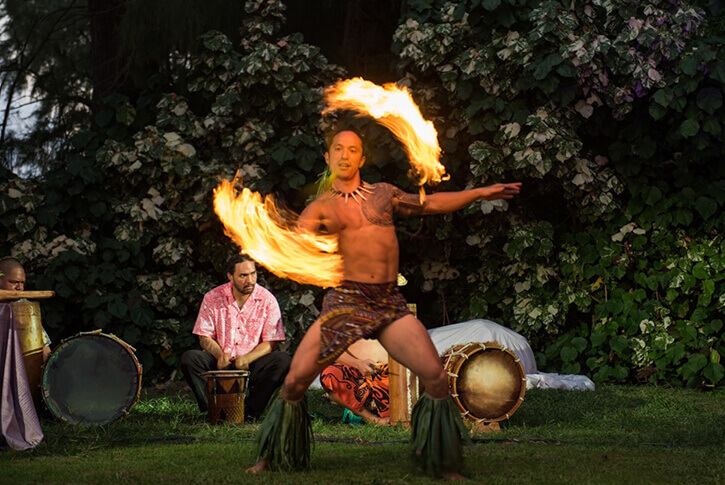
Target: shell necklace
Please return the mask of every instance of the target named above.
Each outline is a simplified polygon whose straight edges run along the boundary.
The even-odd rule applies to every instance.
[[[338,190],[333,187],[330,187],[331,192],[333,193],[334,197],[344,197],[345,203],[347,204],[348,199],[349,195],[353,200],[359,204],[362,202],[356,197],[358,197],[362,200],[367,200],[364,194],[367,193],[372,193],[372,186],[363,181],[362,180],[360,184],[356,189],[351,192],[343,192]]]

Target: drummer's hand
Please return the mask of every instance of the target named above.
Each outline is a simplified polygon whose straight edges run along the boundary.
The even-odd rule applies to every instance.
[[[234,361],[234,365],[235,369],[240,370],[248,371],[249,369],[249,364],[245,356],[240,356]]]
[[[230,365],[231,359],[231,354],[227,353],[222,353],[222,354],[217,360],[217,368],[220,370],[226,369]]]
[[[374,374],[376,369],[376,363],[369,359],[365,359],[359,361],[358,369],[364,377],[370,376]]]

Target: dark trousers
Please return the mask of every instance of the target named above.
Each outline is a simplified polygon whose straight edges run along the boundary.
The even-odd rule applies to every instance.
[[[257,419],[263,412],[273,392],[282,385],[290,366],[292,356],[282,351],[273,351],[250,364],[246,385],[247,393],[245,400],[245,419]],[[217,369],[217,359],[209,353],[199,350],[189,350],[181,356],[181,368],[185,378],[195,397],[201,412],[207,412],[208,406],[206,378],[200,375],[205,372]]]

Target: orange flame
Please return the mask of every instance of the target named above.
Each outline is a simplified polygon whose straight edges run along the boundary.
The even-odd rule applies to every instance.
[[[439,161],[441,151],[437,138],[437,133],[432,122],[425,120],[408,90],[391,83],[380,86],[360,78],[354,78],[341,81],[325,90],[325,100],[328,107],[322,112],[325,114],[336,109],[350,109],[371,117],[390,130],[404,145],[412,166],[413,177],[418,185],[435,184],[448,179],[444,167]]]
[[[257,262],[279,277],[290,279],[300,283],[320,286],[324,288],[338,286],[343,279],[342,258],[338,251],[338,238],[333,235],[317,235],[302,231],[296,227],[297,215],[278,208],[271,196],[266,196],[263,201],[260,194],[245,188],[238,194],[232,181],[223,181],[214,191],[214,208],[225,227],[226,234],[248,255]]]

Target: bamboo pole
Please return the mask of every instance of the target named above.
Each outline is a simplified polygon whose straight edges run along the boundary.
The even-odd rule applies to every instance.
[[[4,300],[29,299],[46,299],[55,296],[55,291],[24,291],[4,290],[0,289],[0,300]]]

